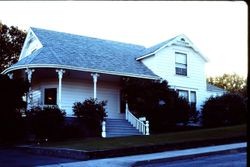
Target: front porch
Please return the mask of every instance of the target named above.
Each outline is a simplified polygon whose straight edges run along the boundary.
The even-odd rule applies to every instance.
[[[122,113],[121,104],[121,84],[122,76],[104,74],[70,70],[65,69],[43,68],[28,69],[15,71],[12,77],[20,77],[28,79],[30,86],[29,92],[27,97],[28,107],[29,108],[33,106],[44,106],[57,105],[62,110],[66,111],[66,117],[75,117],[72,109],[74,102],[82,102],[86,99],[91,98],[96,98],[100,101],[103,100],[107,101],[106,111],[107,115],[106,122],[102,122],[102,137],[110,137],[134,135],[149,135],[148,123],[133,116],[128,110],[128,106],[126,104],[126,108]]]
[[[120,98],[121,94],[120,91],[121,87],[120,85],[122,77],[123,76],[119,76],[104,74],[70,70],[64,69],[42,68],[37,68],[33,69],[30,69],[15,71],[14,77],[20,77],[27,78],[29,81],[31,86],[30,87],[28,98],[27,97],[28,106],[36,106],[57,105],[60,109],[65,110],[67,116],[70,117],[74,116],[72,111],[72,107],[75,102],[81,102],[88,98],[96,98],[99,100],[106,100],[107,102],[106,111],[109,118],[121,119],[125,119],[125,114],[121,112],[121,102]]]

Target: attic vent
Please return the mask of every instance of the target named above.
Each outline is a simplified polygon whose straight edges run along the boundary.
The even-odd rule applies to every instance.
[[[181,41],[185,42],[185,39],[183,38],[181,38]]]

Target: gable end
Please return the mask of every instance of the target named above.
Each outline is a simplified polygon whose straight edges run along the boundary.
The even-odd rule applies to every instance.
[[[33,29],[29,29],[29,30],[26,37],[23,47],[21,51],[20,58],[19,56],[19,61],[24,58],[28,56],[34,52],[35,51],[43,47],[43,46],[36,35],[35,34],[32,30]]]
[[[182,34],[182,35],[177,36],[169,40],[156,45],[150,48],[147,48],[146,50],[146,54],[143,55],[135,59],[138,60],[136,61],[140,60],[153,56],[158,52],[163,49],[169,46],[173,46],[173,45],[177,46],[186,47],[191,49],[200,55],[202,59],[206,62],[209,60],[204,56],[201,53],[186,36]]]

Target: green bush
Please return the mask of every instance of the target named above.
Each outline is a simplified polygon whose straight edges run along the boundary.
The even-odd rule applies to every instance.
[[[64,126],[65,112],[61,111],[58,107],[54,106],[50,107],[46,107],[42,108],[38,107],[33,107],[26,113],[27,117],[28,122],[29,120],[29,125],[31,133],[35,134],[37,140],[49,139],[50,140],[59,140],[62,135],[63,130]]]
[[[86,129],[84,129],[90,131],[85,133],[91,136],[100,136],[101,134],[101,124],[104,119],[107,115],[105,111],[105,107],[107,103],[107,101],[98,101],[97,99],[89,98],[91,99],[87,99],[81,103],[82,102],[78,102],[74,103],[73,108],[74,115],[83,123],[86,125]]]
[[[208,127],[214,127],[231,125],[235,125],[239,124],[244,123],[246,122],[247,112],[247,105],[245,101],[244,102],[244,98],[237,94],[233,94],[229,93],[231,94],[224,94],[223,96],[211,97],[206,101],[202,107],[202,122],[203,126]]]

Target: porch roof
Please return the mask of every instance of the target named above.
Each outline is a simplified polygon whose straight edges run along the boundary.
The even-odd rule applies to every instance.
[[[5,73],[18,69],[29,68],[60,68],[76,70],[81,71],[96,72],[116,75],[137,77],[139,78],[158,79],[160,78],[156,75],[141,62],[135,60],[146,48],[142,46],[100,39],[60,32],[36,28],[30,28],[38,38],[41,43],[42,43],[43,47],[37,50],[30,55],[25,57],[9,68],[5,70]]]
[[[225,93],[227,91],[223,89],[214,85],[207,83],[207,91],[221,92]]]

